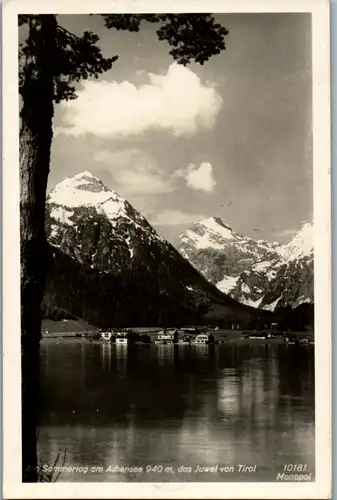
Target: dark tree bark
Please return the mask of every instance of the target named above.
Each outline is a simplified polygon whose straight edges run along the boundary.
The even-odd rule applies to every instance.
[[[39,346],[41,335],[41,315],[40,310],[48,269],[51,259],[45,233],[45,203],[49,170],[52,135],[53,103],[53,53],[55,53],[56,27],[57,27],[55,15],[43,15],[35,26],[29,26],[35,50],[33,58],[39,73],[29,70],[29,63],[22,90],[23,106],[21,113],[20,146],[20,190],[21,284],[21,339],[22,385],[22,482],[38,482],[37,462],[38,397],[39,389]]]

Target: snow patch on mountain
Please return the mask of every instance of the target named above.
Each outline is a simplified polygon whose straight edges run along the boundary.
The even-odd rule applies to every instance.
[[[303,304],[308,303],[312,303],[312,300],[308,297],[306,297],[302,295],[293,303],[292,307],[295,308]]]
[[[61,223],[70,224],[69,218],[74,212],[71,213],[71,209],[82,207],[95,207],[99,213],[106,215],[112,224],[115,224],[116,219],[121,216],[128,217],[126,207],[126,202],[117,193],[106,188],[102,182],[87,171],[77,175],[71,178],[68,178],[58,184],[50,194],[48,198],[48,203],[56,205],[52,212],[52,216]]]
[[[219,218],[213,217],[202,220],[202,221],[199,222],[199,225],[205,228],[212,233],[219,235],[223,238],[228,239],[233,239],[234,235],[233,234],[233,230],[227,225]]]
[[[266,271],[270,267],[271,263],[268,261],[262,261],[257,263],[251,268],[256,272],[258,273]]]
[[[281,297],[280,295],[276,300],[271,303],[264,306],[263,309],[266,310],[271,311],[275,311],[276,308],[279,301],[280,301]]]
[[[239,276],[235,277],[229,276],[225,276],[221,281],[216,284],[217,288],[224,293],[228,294],[231,291],[236,287],[237,282],[239,278]]]
[[[51,241],[55,246],[59,246],[59,239],[63,232],[62,228],[74,226],[76,218],[83,217],[80,212],[87,211],[88,214],[88,224],[98,225],[98,221],[89,216],[89,214],[106,217],[113,229],[115,237],[120,237],[121,230],[121,225],[133,228],[132,232],[137,232],[141,237],[151,241],[158,240],[165,244],[167,243],[163,238],[159,236],[142,215],[138,212],[124,199],[116,192],[106,187],[102,181],[87,171],[85,171],[70,178],[66,178],[53,189],[47,198],[47,205],[50,210],[49,214],[52,221],[51,228]],[[130,259],[134,256],[133,243],[123,230],[123,236],[124,242],[129,248]]]
[[[240,302],[245,305],[256,308],[259,308],[261,303],[263,299],[263,297],[262,297],[259,299],[255,300],[255,301],[249,298],[244,298],[244,296]]]
[[[306,222],[302,224],[300,229],[291,241],[287,245],[282,245],[278,248],[278,252],[284,259],[289,261],[305,257],[313,257],[313,226],[311,222]]]
[[[215,249],[222,249],[223,245],[212,240],[212,239],[206,232],[205,234],[201,236],[196,234],[191,231],[187,231],[186,236],[182,237],[182,241],[188,242],[189,241],[193,241],[195,245],[195,248],[200,249],[214,248]]]
[[[51,211],[51,217],[63,224],[69,225],[73,225],[73,221],[70,219],[74,213],[73,210],[71,210],[67,208],[62,208],[58,206],[55,206]]]

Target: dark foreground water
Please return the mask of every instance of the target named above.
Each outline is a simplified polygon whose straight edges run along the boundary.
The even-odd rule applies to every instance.
[[[41,344],[42,367],[41,424],[39,435],[39,450],[42,463],[52,465],[59,451],[66,451],[65,468],[58,481],[275,481],[279,472],[291,473],[294,464],[299,465],[297,474],[302,468],[314,478],[314,346],[256,345],[178,346],[161,345],[117,346],[106,344],[63,343],[57,344]],[[206,472],[202,467],[215,467]]]

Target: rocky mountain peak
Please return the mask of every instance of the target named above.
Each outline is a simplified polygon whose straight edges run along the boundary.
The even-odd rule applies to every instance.
[[[48,196],[46,207],[46,231],[51,244],[62,249],[66,253],[79,261],[97,269],[114,271],[124,263],[131,265],[133,260],[141,258],[140,246],[149,244],[154,241],[163,241],[145,218],[131,206],[129,202],[124,199],[116,192],[106,187],[100,179],[85,171],[59,183]],[[116,240],[121,243],[120,248],[116,248]]]
[[[85,171],[70,178],[65,179],[56,185],[49,195],[48,198],[49,203],[53,203],[59,205],[71,207],[93,205],[100,204],[113,199],[123,204],[124,200],[116,192],[109,189],[105,186],[101,180],[94,176],[89,171]]]
[[[276,242],[270,243],[264,240],[257,240],[241,235],[228,226],[219,217],[212,217],[198,222],[184,233],[180,237],[179,251],[194,267],[223,292],[228,294],[235,299],[250,306],[273,310],[277,307],[284,307],[290,305],[296,307],[300,304],[313,302],[313,224],[308,221],[302,223],[300,229],[288,244],[282,245]]]
[[[219,226],[229,230],[232,231],[233,231],[231,227],[223,221],[220,217],[214,216],[207,219],[202,220],[201,223],[202,224],[211,228],[215,228],[216,226],[214,225],[219,225]]]
[[[228,242],[236,239],[239,235],[232,230],[231,227],[224,223],[222,219],[218,217],[208,217],[197,222],[189,229],[178,237],[180,238],[181,244],[187,248],[195,248],[199,250],[211,248],[216,249],[222,249],[224,245]],[[183,248],[180,247],[180,251],[184,255]]]
[[[307,221],[302,223],[299,230],[293,238],[288,244],[280,246],[279,251],[280,255],[287,260],[295,260],[300,258],[311,257],[313,256],[313,225],[311,222]]]
[[[232,228],[228,225],[219,217],[213,216],[214,217],[207,218],[197,222],[197,225],[201,226],[208,231],[219,234],[219,236],[223,237],[224,238],[232,237],[233,236],[233,232]]]
[[[88,222],[94,215],[99,216],[104,216],[112,226],[116,226],[121,220],[135,223],[144,227],[149,228],[149,224],[139,213],[135,211],[131,205],[116,192],[106,187],[100,179],[94,176],[90,172],[86,171],[69,178],[67,178],[58,184],[51,192],[47,198],[47,206],[51,218],[64,227],[73,225],[76,218],[80,216],[83,218],[83,214],[86,214]]]

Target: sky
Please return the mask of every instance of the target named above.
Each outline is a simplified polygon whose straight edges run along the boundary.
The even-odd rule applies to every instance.
[[[222,14],[214,17],[229,30],[226,40],[227,49],[201,66],[194,63],[184,67],[176,64],[169,54],[169,44],[157,39],[154,24],[143,24],[139,33],[118,32],[106,29],[100,16],[75,15],[57,16],[61,25],[78,34],[90,29],[100,37],[99,44],[105,56],[120,56],[112,68],[97,79],[79,83],[77,100],[56,104],[49,190],[65,178],[86,170],[97,176],[110,188],[115,190],[141,212],[160,234],[172,242],[193,223],[205,217],[217,216],[239,233],[258,239],[288,242],[304,220],[312,220],[313,196],[312,144],[311,19],[310,14]]]

